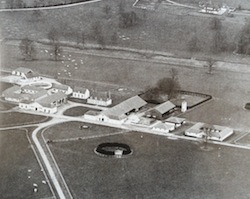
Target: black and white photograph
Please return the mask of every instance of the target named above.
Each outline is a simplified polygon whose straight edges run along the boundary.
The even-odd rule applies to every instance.
[[[250,199],[250,0],[0,0],[0,199]]]

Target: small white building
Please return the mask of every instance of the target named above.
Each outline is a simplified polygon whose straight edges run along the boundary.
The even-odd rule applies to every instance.
[[[42,79],[42,78],[39,74],[35,73],[30,69],[28,68],[20,67],[12,71],[12,75],[19,76],[25,79],[29,79],[38,80]]]
[[[174,124],[175,126],[175,128],[177,128],[184,124],[186,121],[186,119],[184,118],[172,117],[170,117],[165,120],[165,124]]]
[[[90,97],[90,93],[89,89],[86,88],[76,87],[73,89],[72,97],[71,95],[72,98],[82,99],[86,99]]]
[[[57,107],[55,106],[43,106],[40,104],[36,102],[25,101],[20,103],[19,104],[19,108],[23,109],[24,110],[34,111],[46,113],[52,113],[52,114],[57,112]]]
[[[207,136],[207,139],[217,141],[223,141],[234,133],[233,129],[227,127],[215,125],[210,125],[202,123],[196,123],[195,125],[185,131],[185,135],[198,138],[203,138]]]
[[[34,101],[30,100],[23,101],[19,103],[19,107],[22,109],[27,110],[40,112],[47,113],[56,113],[57,111],[57,107],[65,103],[67,103],[67,95],[61,92],[60,92],[49,95],[48,94],[39,98]]]
[[[158,123],[152,127],[152,130],[163,133],[169,133],[169,132],[174,130],[175,129],[175,125],[173,124],[167,124],[160,122]]]

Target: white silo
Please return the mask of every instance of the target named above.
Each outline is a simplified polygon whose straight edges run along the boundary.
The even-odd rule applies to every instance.
[[[187,101],[183,100],[181,106],[181,112],[183,112],[183,113],[187,111]]]

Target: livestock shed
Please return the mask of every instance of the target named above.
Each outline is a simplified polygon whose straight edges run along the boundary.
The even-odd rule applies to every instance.
[[[177,105],[175,105],[171,102],[169,101],[167,101],[163,103],[158,105],[154,108],[150,110],[147,113],[146,111],[146,116],[149,117],[155,118],[158,119],[163,119],[164,116],[169,114],[173,112],[175,110],[176,106]]]
[[[135,96],[128,99],[113,107],[106,110],[102,111],[99,117],[99,120],[102,121],[106,121],[113,122],[115,123],[123,120],[126,119],[127,115],[132,112],[136,112],[148,103],[138,96]]]

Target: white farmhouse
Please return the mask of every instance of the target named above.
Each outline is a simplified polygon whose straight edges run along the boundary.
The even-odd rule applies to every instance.
[[[42,79],[42,78],[39,74],[35,73],[30,69],[28,68],[20,67],[12,71],[12,75],[19,76],[25,79],[29,79],[38,80]]]
[[[82,99],[86,99],[90,97],[90,93],[89,89],[86,88],[76,87],[73,89],[72,97],[71,95],[72,98]]]

